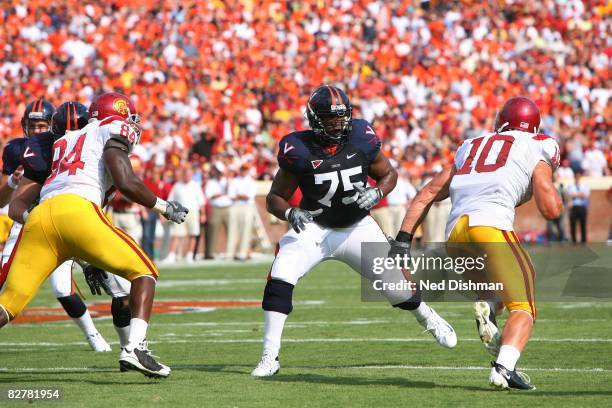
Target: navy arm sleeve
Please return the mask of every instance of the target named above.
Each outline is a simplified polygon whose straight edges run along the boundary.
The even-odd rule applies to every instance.
[[[17,168],[21,164],[20,160],[21,160],[22,147],[24,140],[26,139],[22,138],[12,140],[5,146],[3,151],[2,158],[3,164],[2,173],[6,175],[11,175]]]

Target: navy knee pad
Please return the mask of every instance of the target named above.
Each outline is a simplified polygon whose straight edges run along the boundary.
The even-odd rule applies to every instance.
[[[77,294],[73,294],[68,296],[57,298],[68,315],[72,318],[80,318],[86,312],[87,308],[81,298]]]
[[[414,295],[414,296],[407,300],[398,304],[393,305],[393,307],[398,308],[404,310],[414,310],[418,308],[420,306],[421,302],[421,298],[420,293],[418,293]]]
[[[293,310],[292,301],[292,294],[294,285],[280,280],[273,279],[267,282],[264,292],[264,296],[262,304],[262,308],[266,311],[272,311],[282,313],[288,315]]]
[[[128,295],[123,297],[113,297],[111,305],[111,311],[113,318],[113,325],[120,328],[129,326],[131,318],[131,312],[129,304],[129,299]]]

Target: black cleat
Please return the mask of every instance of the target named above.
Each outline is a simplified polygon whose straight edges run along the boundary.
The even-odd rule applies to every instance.
[[[156,361],[147,347],[146,343],[144,342],[137,347],[131,350],[123,348],[119,359],[120,369],[121,372],[125,372],[131,370],[138,371],[151,378],[165,378],[169,376],[171,372],[171,368]]]
[[[501,390],[505,389],[514,390],[533,390],[537,388],[530,384],[531,380],[525,373],[514,370],[515,371],[510,371],[502,365],[495,362],[491,362],[492,367],[489,378],[489,384],[493,387]]]

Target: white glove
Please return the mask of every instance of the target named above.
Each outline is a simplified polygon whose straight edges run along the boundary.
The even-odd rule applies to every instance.
[[[162,215],[169,220],[174,222],[180,224],[184,222],[189,211],[186,207],[175,201],[168,201],[167,206],[165,211]]]
[[[364,210],[369,210],[375,206],[383,197],[382,191],[377,187],[364,187],[358,184],[353,185],[358,192],[358,198],[356,202],[359,207]]]
[[[306,210],[298,208],[291,208],[286,211],[286,216],[287,220],[296,233],[300,233],[300,232],[305,230],[305,224],[313,221],[313,216]]]

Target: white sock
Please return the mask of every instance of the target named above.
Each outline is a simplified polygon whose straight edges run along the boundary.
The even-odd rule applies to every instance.
[[[516,363],[520,357],[520,351],[515,347],[511,345],[501,345],[500,351],[496,360],[496,363],[503,365],[506,368],[512,372],[515,368]]]
[[[423,301],[421,301],[420,305],[415,309],[410,311],[416,318],[420,323],[428,318],[432,315],[432,311],[430,307]]]
[[[124,327],[120,327],[114,326],[119,338],[120,345],[122,348],[128,345],[129,339],[130,329],[130,325]]]
[[[89,336],[98,333],[98,332],[94,324],[90,314],[87,309],[82,316],[78,318],[71,318],[79,327],[85,335],[85,336]]]
[[[130,322],[130,326],[128,344],[128,348],[132,349],[139,345],[146,337],[146,332],[148,327],[148,323],[142,319],[136,318],[131,318]]]
[[[269,351],[277,357],[280,350],[282,333],[286,319],[287,319],[288,315],[282,313],[271,311],[264,311],[265,318],[264,329],[265,330],[263,347],[264,351]]]

